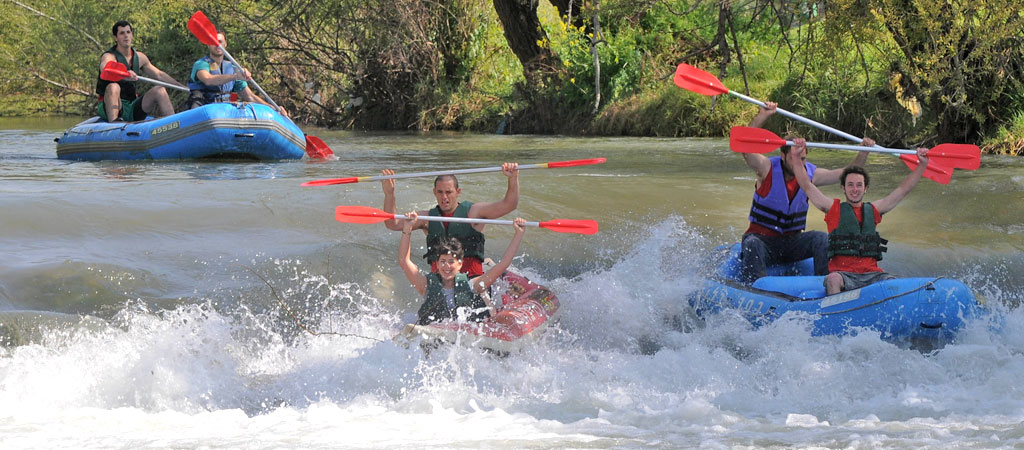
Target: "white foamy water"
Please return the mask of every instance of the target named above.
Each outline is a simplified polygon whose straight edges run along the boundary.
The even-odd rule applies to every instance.
[[[970,324],[955,342],[931,354],[897,347],[868,332],[846,337],[812,337],[805,317],[787,317],[760,329],[728,312],[701,322],[684,301],[702,279],[702,267],[712,247],[734,241],[742,231],[751,188],[745,163],[714,140],[545,138],[541,137],[324,135],[340,157],[330,163],[69,163],[53,160],[52,132],[6,131],[0,151],[0,323],[0,449],[549,448],[1018,448],[1024,446],[1024,389],[1024,328],[1021,224],[1024,220],[1021,183],[1002,183],[1023,165],[1017,160],[987,157],[977,174],[957,173],[949,187],[922,183],[880,227],[893,242],[882,266],[897,274],[954,276],[983,296],[994,315]],[[376,174],[385,166],[411,171],[493,166],[502,161],[540,162],[608,156],[605,166],[524,172],[518,214],[533,220],[597,218],[602,232],[590,237],[530,229],[513,268],[554,291],[562,302],[560,321],[537,342],[504,358],[455,345],[426,353],[391,340],[419,303],[394,262],[398,236],[379,227],[336,223],[331,213],[338,204],[379,206],[383,197],[376,182],[312,190],[298,187],[302,180]],[[466,200],[494,200],[504,193],[503,176],[462,177]],[[429,208],[429,179],[399,182],[399,209]],[[897,182],[906,169],[885,158],[872,161],[879,187]],[[499,254],[512,235],[508,228],[488,228],[488,254]],[[820,166],[836,166],[850,156],[821,153]],[[810,226],[821,229],[821,216],[812,214]]]

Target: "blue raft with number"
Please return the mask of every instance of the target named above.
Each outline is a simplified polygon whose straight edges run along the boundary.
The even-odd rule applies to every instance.
[[[791,265],[770,267],[767,276],[748,284],[739,281],[740,259],[740,244],[718,248],[716,271],[687,299],[697,316],[702,318],[727,310],[737,311],[756,326],[766,324],[788,313],[804,314],[811,322],[811,332],[815,335],[851,335],[860,330],[871,330],[879,333],[883,340],[915,346],[940,346],[952,340],[966,322],[983,314],[985,310],[969,287],[957,280],[942,277],[900,278],[878,282],[862,288],[826,296],[823,284],[824,276],[813,276],[813,260],[807,259]]]
[[[267,160],[300,159],[305,152],[305,135],[295,124],[269,107],[261,104],[214,103],[165,117],[130,123],[120,122],[105,122],[96,117],[78,124],[67,130],[62,137],[55,139],[58,159],[91,161],[108,160],[181,160],[214,159]]]

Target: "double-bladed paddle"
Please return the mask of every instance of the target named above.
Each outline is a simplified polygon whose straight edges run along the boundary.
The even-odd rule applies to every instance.
[[[713,75],[695,67],[683,63],[678,65],[674,78],[675,84],[680,87],[702,95],[711,95],[729,94],[761,107],[767,106],[764,102],[728,89],[724,84]],[[857,137],[778,107],[775,110],[782,115],[843,138],[860,144],[864,140]],[[923,176],[941,184],[948,184],[953,169],[931,163]],[[899,155],[900,159],[912,170],[918,165],[916,156],[908,155]],[[877,145],[873,148],[884,148]]]
[[[188,21],[187,26],[191,33],[197,37],[203,44],[217,46],[227,59],[233,63],[236,67],[242,67],[218,41],[216,28],[202,11],[196,11]],[[306,153],[310,158],[323,159],[329,158],[333,156],[333,152],[323,141],[316,137],[306,135]],[[252,84],[269,104],[276,109],[281,109],[274,101],[259,85],[255,80],[249,78],[248,83]]]
[[[118,82],[125,78],[130,77],[131,75],[124,64],[114,61],[109,61],[104,67],[100,74],[100,78],[106,81],[113,82]],[[137,79],[143,81],[162,86],[168,88],[180,90],[188,92],[188,88],[137,75]]]
[[[734,151],[744,153],[768,153],[784,145],[793,145],[792,141],[785,140],[769,130],[759,128],[738,126],[732,128],[730,134],[730,148]],[[977,146],[966,144],[942,144],[928,150],[928,158],[932,163],[949,168],[956,168],[968,170],[977,170],[980,166],[980,150]],[[807,142],[808,147],[862,151],[907,155],[915,155],[917,151],[908,149],[897,149],[882,147],[869,147],[853,145]]]
[[[490,172],[501,172],[502,166],[485,168],[463,169],[439,171],[401,174],[353,177],[318,180],[302,183],[301,186],[318,186],[356,183],[361,182],[394,179],[448,175]],[[540,168],[560,168],[604,163],[607,158],[595,158],[591,159],[587,159],[530,164],[523,164],[518,166],[518,170]]]
[[[408,219],[406,215],[388,213],[382,210],[365,206],[337,206],[335,213],[337,221],[347,223],[369,224],[378,223],[393,219]],[[528,221],[524,225],[543,228],[558,232],[591,235],[598,233],[598,223],[593,220],[573,220],[556,219],[539,223]],[[419,216],[418,219],[428,221],[510,225],[515,224],[510,220],[446,217],[436,216]]]

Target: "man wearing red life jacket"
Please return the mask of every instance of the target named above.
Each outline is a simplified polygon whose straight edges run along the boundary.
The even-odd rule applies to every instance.
[[[767,266],[778,264],[787,264],[813,257],[815,275],[827,275],[827,235],[819,231],[804,232],[808,207],[807,197],[793,176],[793,169],[785,156],[792,153],[788,145],[781,148],[783,156],[769,158],[757,153],[742,153],[746,163],[758,174],[749,217],[750,225],[744,234],[741,245],[741,280],[751,282],[766,275]],[[819,186],[838,183],[842,169],[821,169],[806,161],[806,146],[796,151],[793,161],[799,161],[814,184]],[[777,104],[768,101],[749,126],[760,127],[776,112]],[[863,165],[867,158],[867,152],[859,152],[850,165]],[[862,144],[866,146],[874,146],[872,139],[865,139]]]
[[[457,201],[461,191],[455,175],[440,175],[435,180],[433,192],[437,201],[437,206],[428,211],[417,211],[417,215],[491,219],[497,219],[517,209],[519,196],[518,163],[503,163],[502,172],[508,179],[508,187],[504,197],[501,201],[473,203]],[[422,229],[427,235],[427,252],[424,256],[431,264],[431,272],[437,272],[436,264],[438,256],[434,247],[446,237],[456,237],[462,245],[464,253],[464,259],[460,270],[471,278],[483,275],[484,245],[485,239],[483,234],[484,224],[475,224],[416,220],[411,229]],[[385,194],[384,211],[391,213],[396,212],[395,183],[393,179],[382,180],[382,187]],[[383,222],[389,230],[403,231],[403,225],[397,220],[393,219]],[[393,175],[395,171],[384,169],[382,175]]]
[[[109,122],[120,120],[128,122],[144,120],[147,114],[157,117],[161,117],[173,114],[174,110],[165,87],[153,86],[140,98],[136,90],[136,83],[139,71],[159,81],[183,87],[183,85],[153,65],[146,55],[132,47],[133,37],[133,27],[128,21],[119,21],[113,25],[112,30],[116,44],[103,53],[100,60],[100,73],[109,62],[114,61],[121,63],[128,69],[129,76],[117,82],[110,82],[102,79],[97,75],[96,92],[98,96],[97,112],[101,119]]]
[[[887,241],[881,238],[874,228],[881,221],[882,215],[890,211],[916,186],[928,165],[927,148],[917,148],[919,164],[890,194],[880,200],[869,203],[863,201],[869,185],[868,173],[860,166],[847,167],[841,174],[841,185],[846,201],[841,203],[839,198],[829,200],[811,181],[807,172],[800,167],[794,167],[794,174],[800,185],[806,192],[811,204],[826,213],[825,219],[829,232],[828,238],[829,272],[824,282],[828,296],[842,291],[856,289],[882,280],[896,278],[878,268],[877,261],[881,260]],[[797,163],[792,153],[789,157],[791,163]],[[798,146],[804,143],[800,141],[794,141]]]

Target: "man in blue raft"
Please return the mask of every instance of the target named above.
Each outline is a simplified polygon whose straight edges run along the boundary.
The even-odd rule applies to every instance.
[[[218,32],[217,36],[220,46],[208,45],[208,55],[201,58],[194,63],[188,85],[190,92],[188,103],[189,109],[212,103],[233,101],[237,98],[242,101],[273,106],[253,93],[248,86],[247,80],[251,80],[251,75],[249,71],[241,67],[237,67],[229,60],[225,60],[225,55],[221,48],[226,48],[226,40],[223,32]],[[287,112],[282,108],[276,110],[284,116],[288,116]]]
[[[919,164],[890,194],[875,202],[865,202],[864,197],[868,190],[869,180],[867,172],[859,166],[846,167],[841,174],[841,188],[845,197],[845,202],[825,196],[811,181],[807,172],[798,166],[794,167],[795,177],[815,207],[826,213],[825,220],[829,231],[828,238],[829,273],[824,280],[827,296],[843,291],[856,289],[880,281],[895,278],[878,267],[877,262],[882,259],[887,241],[876,232],[876,225],[882,221],[882,215],[893,209],[916,185],[925,171],[928,163],[928,148],[917,148]],[[797,161],[792,152],[788,156],[791,164]],[[803,140],[794,140],[795,146],[803,146]]]
[[[792,152],[789,146],[781,147],[782,156],[768,158],[758,153],[742,153],[747,165],[756,172],[757,176],[751,209],[748,217],[750,224],[743,236],[741,247],[741,280],[749,283],[766,275],[767,266],[793,263],[813,256],[815,276],[828,274],[827,235],[820,231],[804,231],[808,206],[808,197],[795,178],[790,161],[801,161],[812,183],[819,186],[839,183],[842,169],[821,169],[806,161],[806,147],[796,149],[792,159],[786,157]],[[777,104],[767,101],[751,123],[750,127],[760,127],[776,112]],[[866,161],[868,152],[859,152],[849,166],[862,166]],[[861,145],[874,146],[874,140],[865,138]]]
[[[131,122],[144,120],[147,115],[161,117],[173,114],[174,110],[165,87],[159,86],[152,87],[142,96],[138,96],[136,82],[139,74],[143,73],[154,79],[177,86],[183,85],[156,67],[145,54],[134,49],[132,45],[134,36],[132,24],[122,20],[115,23],[112,28],[112,33],[115,39],[115,45],[102,54],[100,60],[100,72],[97,76],[96,92],[98,96],[97,113],[102,120],[110,122],[117,121]],[[117,82],[105,81],[99,76],[109,62],[117,62],[123,64],[130,75]]]

